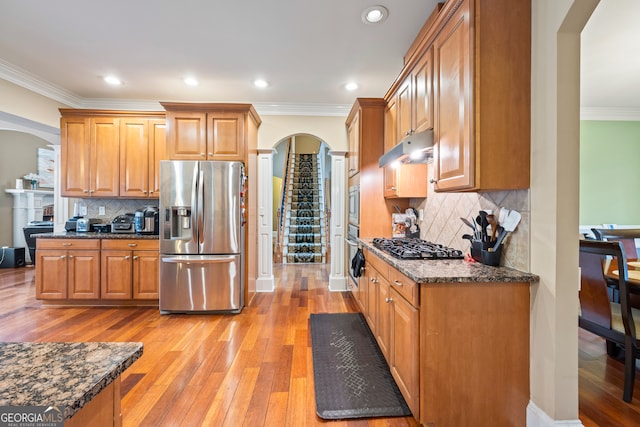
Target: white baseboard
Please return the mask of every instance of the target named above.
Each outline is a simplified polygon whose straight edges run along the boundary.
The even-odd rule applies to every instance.
[[[270,276],[272,277],[265,277],[257,278],[256,281],[256,292],[263,292],[265,293],[270,292],[274,292],[275,288],[274,276]]]
[[[554,420],[534,403],[530,401],[527,407],[526,422],[526,427],[556,427],[560,426],[565,427],[583,427],[583,425],[579,419],[575,420]]]
[[[347,289],[347,282],[346,277],[342,276],[334,277],[336,276],[330,276],[329,283],[329,290],[332,291],[346,291]]]

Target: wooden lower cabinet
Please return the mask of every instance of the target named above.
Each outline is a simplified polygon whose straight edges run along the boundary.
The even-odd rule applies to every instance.
[[[99,298],[100,282],[100,241],[96,239],[38,239],[36,255],[36,298],[57,300],[70,299],[74,300],[81,299],[94,299]]]
[[[43,300],[65,300],[71,302],[78,300],[108,301],[115,300],[119,302],[158,300],[158,282],[159,262],[158,239],[51,239],[41,238],[37,241],[36,260],[36,298]]]
[[[102,299],[158,299],[158,272],[159,264],[158,241],[152,240],[104,239],[102,243],[102,252],[101,259],[102,271],[100,283]]]
[[[420,406],[419,401],[419,310],[412,303],[417,304],[417,285],[371,252],[367,251],[365,256],[367,261],[365,269],[365,277],[368,289],[368,311],[365,315],[369,325],[399,387],[415,418],[418,419]]]

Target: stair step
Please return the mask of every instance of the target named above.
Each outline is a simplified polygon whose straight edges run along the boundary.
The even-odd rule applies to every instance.
[[[311,254],[303,253],[301,254],[288,254],[286,258],[287,263],[323,263],[323,254]]]

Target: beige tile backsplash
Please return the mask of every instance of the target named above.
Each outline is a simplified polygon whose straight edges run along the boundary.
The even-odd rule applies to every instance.
[[[75,202],[84,204],[87,208],[87,218],[96,218],[105,223],[109,223],[117,216],[127,213],[134,213],[137,209],[146,207],[147,206],[159,206],[159,201],[156,199],[71,199],[70,204],[71,208]],[[99,207],[105,207],[105,215],[99,215]]]
[[[511,210],[516,210],[521,214],[522,218],[516,230],[505,238],[503,256],[501,265],[510,267],[523,271],[529,271],[530,199],[529,190],[502,191],[479,193],[436,193],[433,189],[430,183],[429,194],[426,199],[414,199],[411,204],[415,209],[424,209],[424,221],[420,222],[421,238],[463,250],[466,254],[470,248],[470,241],[461,238],[463,234],[471,234],[472,230],[461,221],[459,217],[465,217],[471,221],[475,220],[479,210],[485,210],[490,209],[496,212],[501,207]]]

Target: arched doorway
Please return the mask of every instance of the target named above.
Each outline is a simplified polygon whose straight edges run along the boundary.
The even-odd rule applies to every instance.
[[[317,156],[319,179],[321,183],[324,203],[323,207],[325,240],[330,246],[326,248],[321,263],[330,263],[330,277],[328,286],[330,290],[345,291],[347,283],[344,256],[346,211],[345,207],[346,169],[346,151],[332,151],[329,144],[317,135],[308,133],[295,133],[279,139],[270,149],[258,149],[258,233],[259,237],[258,258],[258,277],[256,283],[256,292],[273,292],[275,281],[272,273],[273,261],[282,262],[274,256],[274,248],[279,238],[278,232],[280,225],[278,210],[282,210],[282,181],[286,173],[284,166],[290,150],[309,151]],[[287,259],[288,263],[294,259]]]

